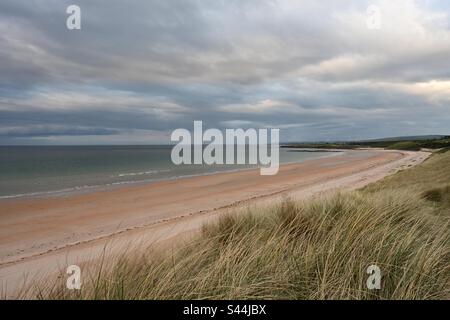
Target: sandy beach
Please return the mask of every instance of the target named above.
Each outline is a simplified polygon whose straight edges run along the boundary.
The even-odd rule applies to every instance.
[[[50,275],[75,263],[84,263],[99,256],[107,245],[110,254],[116,254],[125,249],[131,249],[173,239],[180,236],[193,234],[206,222],[211,221],[231,208],[249,205],[265,205],[283,197],[301,198],[335,190],[348,190],[358,188],[400,170],[419,163],[426,159],[430,153],[417,152],[374,150],[353,150],[344,152],[340,155],[281,166],[278,174],[274,176],[261,176],[258,169],[185,178],[97,191],[88,193],[38,198],[4,199],[0,201],[0,283],[3,293],[12,297],[15,290],[35,279]]]

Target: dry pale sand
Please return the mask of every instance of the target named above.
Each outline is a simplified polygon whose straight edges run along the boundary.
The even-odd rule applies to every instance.
[[[71,264],[82,264],[97,258],[103,253],[115,255],[128,249],[144,248],[156,243],[173,243],[175,237],[195,234],[204,223],[212,221],[220,214],[232,207],[250,205],[266,205],[288,195],[293,198],[301,198],[335,190],[358,188],[403,168],[420,163],[428,157],[429,153],[375,150],[344,151],[341,155],[282,166],[276,176],[261,176],[258,169],[157,182],[152,184],[131,186],[82,194],[55,197],[20,199],[7,199],[0,201],[0,287],[6,297],[13,297],[16,290],[36,280],[51,277]]]

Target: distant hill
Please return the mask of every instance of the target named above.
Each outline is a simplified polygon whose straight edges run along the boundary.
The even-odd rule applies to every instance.
[[[326,149],[351,149],[365,147],[370,147],[403,150],[421,150],[422,148],[431,149],[435,149],[450,148],[450,136],[442,135],[424,135],[422,136],[396,137],[378,139],[357,141],[335,142],[300,143],[285,144],[281,147],[307,148]]]
[[[367,142],[386,141],[409,141],[413,140],[416,141],[433,140],[446,139],[450,138],[450,136],[442,135],[421,135],[419,136],[408,136],[392,137],[375,139],[361,140],[359,141],[363,142]]]

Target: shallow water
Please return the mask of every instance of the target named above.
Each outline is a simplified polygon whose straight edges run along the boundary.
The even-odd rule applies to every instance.
[[[188,176],[210,174],[216,172],[229,171],[255,167],[255,165],[174,165],[170,157],[172,146],[163,146],[4,146],[0,147],[0,198],[5,198],[56,193],[62,193],[102,186],[125,184],[147,181],[154,181]],[[292,163],[334,155],[336,153],[324,152],[300,152],[285,148],[280,148],[280,163]]]

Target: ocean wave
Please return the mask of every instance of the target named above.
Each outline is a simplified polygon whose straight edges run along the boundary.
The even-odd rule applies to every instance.
[[[115,177],[120,177],[135,176],[150,175],[154,174],[163,173],[171,171],[170,169],[164,169],[160,170],[153,170],[138,172],[124,173],[120,173],[114,176]]]
[[[127,181],[119,181],[100,184],[88,185],[77,186],[73,187],[47,191],[41,191],[25,193],[16,194],[0,196],[0,199],[8,199],[26,197],[32,197],[47,196],[62,194],[68,194],[72,192],[81,191],[88,189],[98,188],[119,185],[126,184],[130,184],[142,182],[147,181],[153,181],[151,180],[141,180],[143,181],[135,180],[131,180]],[[137,176],[150,175],[160,173],[164,173],[172,170],[166,169],[161,170],[153,170],[141,172],[126,173],[122,173],[111,176],[116,178],[119,177],[128,177]]]
[[[70,193],[89,189],[93,189],[116,186],[133,184],[150,183],[165,180],[174,180],[198,176],[203,176],[226,172],[234,172],[258,168],[260,166],[249,166],[251,167],[239,168],[225,168],[218,170],[211,170],[203,172],[187,173],[180,173],[176,174],[176,169],[170,176],[154,177],[153,178],[135,179],[134,181],[132,177],[138,177],[155,175],[159,173],[165,173],[174,171],[170,169],[150,170],[138,172],[120,173],[110,176],[110,178],[115,178],[120,181],[112,181],[99,184],[76,186],[74,187],[48,191],[42,191],[26,193],[7,195],[0,196],[0,199],[6,199],[26,197],[33,197],[70,194]],[[338,155],[342,152],[338,152],[334,153],[328,153],[325,155],[319,156],[312,158],[304,159],[304,160],[324,158]],[[280,165],[283,165],[302,162],[297,160],[298,161],[286,162],[281,162]],[[132,180],[120,179],[119,178],[129,177]]]
[[[28,193],[14,194],[10,195],[0,196],[0,199],[7,199],[25,197],[30,197],[41,196],[59,194],[63,194],[87,189],[92,188],[98,187],[99,186],[86,185],[84,186],[78,186],[56,190],[44,191],[32,192]]]

